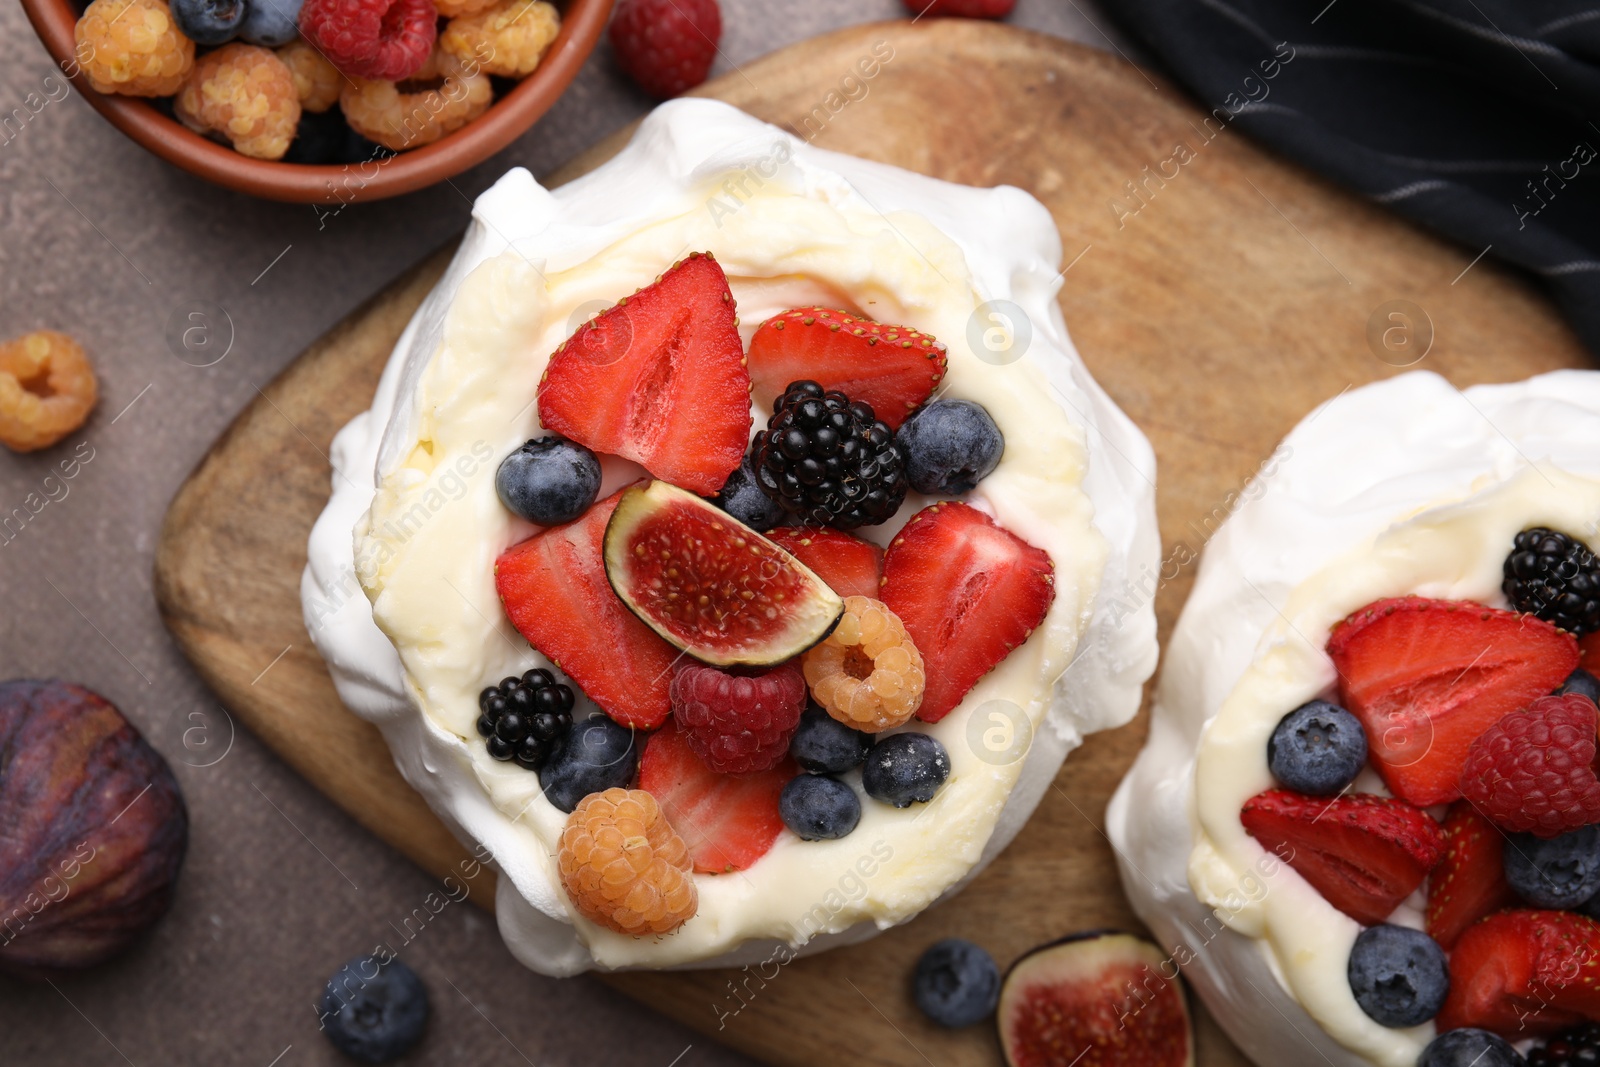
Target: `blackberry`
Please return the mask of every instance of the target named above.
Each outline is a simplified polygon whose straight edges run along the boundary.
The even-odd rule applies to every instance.
[[[556,682],[550,671],[534,668],[519,678],[509,677],[481,692],[479,700],[481,714],[477,722],[478,733],[485,738],[489,755],[498,760],[515,762],[527,769],[539,770],[562,748],[572,725],[573,693],[570,687]]]
[[[1527,1056],[1528,1067],[1590,1067],[1600,1063],[1600,1022],[1583,1024],[1549,1039],[1542,1046],[1531,1049]]]
[[[1531,613],[1580,637],[1600,629],[1600,560],[1584,545],[1566,534],[1542,526],[1519,533],[1503,566],[1503,590],[1516,610]]]
[[[880,524],[894,515],[907,493],[904,457],[889,427],[877,418],[870,404],[851,400],[843,393],[826,391],[814,380],[793,381],[775,402],[773,416],[754,440],[755,469],[759,486],[782,510],[807,522],[843,529]]]

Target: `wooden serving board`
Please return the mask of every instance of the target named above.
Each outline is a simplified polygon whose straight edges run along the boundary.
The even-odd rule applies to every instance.
[[[972,185],[1016,184],[1042,199],[1054,214],[1069,265],[1059,301],[1090,370],[1152,439],[1160,463],[1158,504],[1168,566],[1156,601],[1163,636],[1168,633],[1192,580],[1193,558],[1274,443],[1315,404],[1415,359],[1463,386],[1587,364],[1585,354],[1546,301],[1523,281],[1266,155],[1136,67],[1097,51],[991,24],[933,19],[850,28],[780,51],[702,89],[822,145]],[[298,592],[308,530],[329,495],[328,443],[337,429],[368,404],[391,345],[448,260],[442,252],[414,268],[300,357],[216,444],[172,503],[157,555],[157,589],[165,619],[198,671],[240,720],[358,821],[441,877],[465,854],[395,771],[375,730],[343,709],[302,626]],[[1026,829],[992,867],[956,899],[869,943],[793,963],[769,981],[729,972],[616,975],[609,980],[632,995],[771,1064],[989,1065],[1000,1059],[991,1029],[938,1032],[910,1004],[906,978],[920,950],[940,936],[967,936],[991,948],[1003,966],[1030,946],[1090,926],[1134,927],[1101,826],[1104,804],[1143,740],[1144,722],[1094,737],[1072,757]],[[1245,1061],[1198,1011],[1200,1064],[1232,1067]],[[564,181],[605,161],[622,143],[619,134],[553,176]],[[857,64],[885,50],[894,52],[869,78]],[[1409,300],[1412,329],[1382,306]],[[492,907],[487,878],[476,899]]]

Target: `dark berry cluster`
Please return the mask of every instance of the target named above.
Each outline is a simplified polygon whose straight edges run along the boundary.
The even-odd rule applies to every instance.
[[[905,498],[908,486],[903,456],[888,425],[878,420],[870,403],[852,401],[842,393],[825,391],[816,381],[792,382],[776,401],[767,429],[758,434],[754,442],[755,470],[759,486],[784,511],[806,522],[846,529],[882,523],[893,516]]]
[[[538,770],[558,751],[571,728],[574,694],[567,685],[557,683],[549,670],[532,669],[519,678],[509,677],[481,692],[479,700],[481,714],[476,726],[492,758],[503,761],[514,760],[527,769]]]
[[[1539,526],[1518,534],[1503,566],[1503,590],[1516,610],[1531,613],[1578,636],[1600,630],[1600,562],[1592,551],[1569,535]]]
[[[1600,1063],[1600,1023],[1590,1022],[1551,1038],[1541,1046],[1530,1050],[1527,1057],[1528,1067],[1594,1067]]]

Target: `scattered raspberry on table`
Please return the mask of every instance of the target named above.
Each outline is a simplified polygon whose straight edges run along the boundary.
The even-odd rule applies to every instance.
[[[988,19],[999,19],[1009,15],[1015,5],[1015,0],[904,0],[906,8],[915,16],[983,18]]]
[[[662,99],[674,97],[704,82],[715,58],[722,28],[721,13],[715,0],[620,0],[610,26],[610,38],[620,65],[647,93]]]

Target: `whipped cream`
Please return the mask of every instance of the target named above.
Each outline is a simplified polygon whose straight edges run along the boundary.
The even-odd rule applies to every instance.
[[[1245,501],[1207,546],[1194,588],[1166,650],[1147,745],[1114,796],[1107,815],[1125,890],[1227,1032],[1262,1066],[1306,1061],[1313,1050],[1334,1067],[1411,1067],[1435,1033],[1432,1025],[1390,1030],[1368,1018],[1352,997],[1345,974],[1349,951],[1361,928],[1244,832],[1238,814],[1246,799],[1275,784],[1266,764],[1266,741],[1282,716],[1306,701],[1335,691],[1336,673],[1324,647],[1333,625],[1356,609],[1381,598],[1412,594],[1506,607],[1501,569],[1515,533],[1544,524],[1595,542],[1600,510],[1600,373],[1563,370],[1519,383],[1456,389],[1434,373],[1414,372],[1348,392],[1315,410],[1287,436],[1270,468],[1243,493]],[[1421,890],[1389,920],[1420,928]],[[1387,792],[1369,768],[1354,786],[1359,792]]]
[[[1152,454],[1145,439],[1092,381],[1072,346],[1055,301],[1061,252],[1053,221],[1041,204],[1015,188],[974,189],[815,149],[722,103],[686,99],[658,107],[614,161],[555,191],[514,169],[478,200],[461,250],[401,337],[372,403],[332,443],[333,497],[312,532],[303,589],[307,625],[347,705],[380,727],[404,776],[460,838],[491,854],[500,875],[496,915],[508,946],[526,965],[552,976],[603,968],[750,963],[804,942],[804,952],[862,938],[909,918],[971,877],[1011,840],[1082,736],[1129,721],[1156,659],[1152,610],[1110,612],[1101,589],[1122,590],[1157,563]],[[858,828],[843,840],[805,843],[787,833],[746,872],[698,877],[699,913],[667,937],[637,940],[599,927],[570,911],[555,869],[556,841],[567,817],[544,799],[534,774],[489,758],[474,728],[481,687],[545,662],[508,623],[492,584],[495,557],[536,530],[501,507],[492,482],[498,459],[541,431],[533,399],[549,353],[591,315],[637,290],[689,251],[712,251],[730,279],[746,339],[767,316],[817,302],[933,333],[948,344],[949,369],[940,394],[983,403],[1007,437],[1005,457],[970,500],[1055,561],[1056,600],[1044,623],[937,726],[920,725],[949,749],[954,772],[933,802],[902,811],[868,799]],[[1025,758],[995,759],[980,738],[996,709],[1012,712],[997,725],[1033,737]],[[602,495],[642,475],[638,466],[606,458]],[[895,522],[862,532],[882,544],[927,501],[910,498]],[[992,318],[980,304],[1009,300],[1026,322]]]

